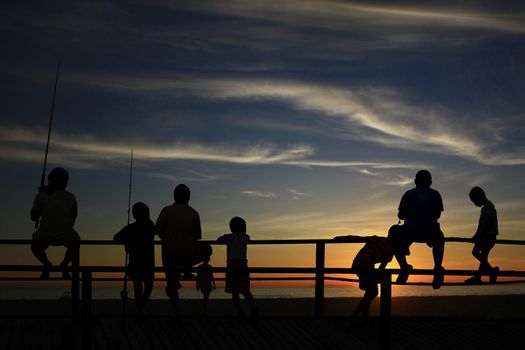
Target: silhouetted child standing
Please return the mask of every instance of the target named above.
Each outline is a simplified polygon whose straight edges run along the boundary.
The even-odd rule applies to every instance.
[[[243,295],[250,306],[252,319],[258,318],[258,311],[250,290],[250,279],[247,262],[247,245],[251,239],[246,233],[246,224],[245,220],[239,217],[235,217],[230,220],[229,225],[232,233],[224,235],[218,238],[218,243],[223,243],[227,245],[227,266],[226,275],[225,292],[232,294],[232,298],[238,314],[241,318],[244,314],[241,308],[239,294]]]
[[[394,255],[393,246],[390,238],[374,236],[368,237],[350,236],[339,236],[334,238],[335,241],[344,242],[365,242],[365,246],[360,249],[353,261],[352,265],[352,269],[356,270],[356,273],[359,279],[359,288],[366,292],[351,316],[354,317],[368,317],[370,305],[378,294],[378,289],[377,285],[379,281],[382,271],[392,259]],[[381,263],[377,271],[375,268],[376,263]]]
[[[478,226],[476,232],[472,238],[474,245],[472,252],[472,255],[480,261],[479,269],[476,275],[466,280],[465,283],[470,284],[477,284],[481,283],[481,275],[488,274],[490,282],[493,283],[496,281],[499,268],[491,266],[488,261],[488,257],[490,250],[494,247],[498,233],[498,223],[496,210],[492,202],[488,200],[484,191],[482,188],[476,186],[472,188],[469,194],[470,199],[476,206],[481,207],[481,211]]]
[[[114,241],[124,244],[126,251],[129,255],[129,260],[126,273],[133,282],[135,301],[137,310],[137,314],[141,314],[146,303],[149,299],[153,287],[155,262],[154,253],[154,245],[155,225],[150,219],[150,215],[148,206],[142,202],[138,202],[133,205],[132,211],[133,216],[136,221],[126,226],[113,237]]]
[[[206,314],[208,301],[211,291],[216,289],[216,286],[213,273],[213,268],[209,263],[211,257],[207,257],[202,264],[197,267],[197,272],[196,289],[201,291],[203,295],[202,305],[203,307],[203,313]]]

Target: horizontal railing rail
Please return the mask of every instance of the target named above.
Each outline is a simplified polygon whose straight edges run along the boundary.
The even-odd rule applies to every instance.
[[[355,244],[361,242],[349,242],[335,241],[332,239],[278,239],[274,240],[252,240],[248,243],[251,245],[282,245],[305,244],[315,244],[319,243],[326,244]],[[119,243],[112,240],[92,239],[81,239],[81,245],[109,245],[122,246],[122,243]],[[33,241],[30,239],[0,239],[0,245],[22,245],[29,244]],[[458,237],[446,237],[444,242],[457,243],[471,243],[474,241],[470,238]],[[497,239],[495,244],[512,245],[525,245],[525,240],[519,240]],[[201,240],[201,242],[216,245],[224,245],[215,240]],[[162,241],[156,239],[153,244],[158,245],[162,245]],[[367,237],[355,237],[364,239]]]

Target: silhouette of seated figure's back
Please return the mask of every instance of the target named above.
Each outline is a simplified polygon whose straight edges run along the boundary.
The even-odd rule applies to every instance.
[[[53,266],[49,260],[45,251],[50,245],[57,246],[66,246],[67,248],[64,258],[60,265],[67,266],[78,252],[80,237],[73,227],[77,216],[77,202],[75,196],[66,190],[69,178],[68,172],[62,168],[55,168],[48,174],[48,185],[43,190],[38,193],[34,200],[30,215],[32,220],[40,224],[37,229],[33,234],[32,239],[31,248],[34,255],[44,266],[41,278],[49,278],[49,267]],[[63,272],[63,278],[69,278],[69,272]]]

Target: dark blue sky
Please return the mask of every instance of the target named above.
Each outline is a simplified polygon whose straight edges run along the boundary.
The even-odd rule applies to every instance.
[[[129,150],[134,148],[136,162],[133,198],[150,204],[154,220],[163,205],[170,204],[172,188],[181,181],[192,187],[192,203],[201,213],[206,238],[211,239],[224,232],[231,216],[245,216],[254,238],[330,237],[341,233],[382,234],[394,222],[399,198],[411,185],[415,171],[427,167],[434,175],[434,185],[446,201],[442,224],[449,235],[470,237],[475,227],[479,210],[468,201],[467,194],[472,185],[483,186],[500,211],[500,223],[507,238],[522,239],[525,186],[525,5],[521,2],[481,1],[400,2],[304,1],[136,1],[111,2],[93,1],[10,2],[2,5],[0,73],[1,118],[0,161],[5,190],[12,203],[3,204],[0,220],[2,237],[29,237],[32,227],[27,215],[40,178],[56,59],[62,59],[49,166],[63,166],[71,171],[70,190],[78,196],[80,208],[78,230],[84,238],[108,238],[125,222]]]

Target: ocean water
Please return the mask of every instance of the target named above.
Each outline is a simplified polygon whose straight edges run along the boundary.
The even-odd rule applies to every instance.
[[[392,297],[410,296],[442,296],[465,295],[514,295],[525,294],[525,284],[501,285],[486,285],[476,286],[446,286],[434,291],[431,286],[393,286]],[[71,297],[70,289],[66,286],[48,286],[30,287],[8,286],[0,286],[0,300],[9,300],[32,299],[50,300]],[[315,293],[314,288],[305,287],[289,288],[260,288],[256,287],[251,289],[255,298],[279,299],[284,298],[313,298]],[[360,297],[364,294],[357,288],[357,284],[353,283],[345,287],[325,287],[325,298]],[[94,299],[120,299],[121,286],[105,286],[101,287],[94,287],[92,293]],[[192,286],[180,289],[180,296],[184,299],[199,299],[203,296]],[[228,299],[232,296],[224,292],[223,287],[219,287],[211,293],[211,298],[218,299]],[[151,299],[167,299],[163,288],[154,288]],[[128,285],[128,294],[133,297],[132,283]]]

